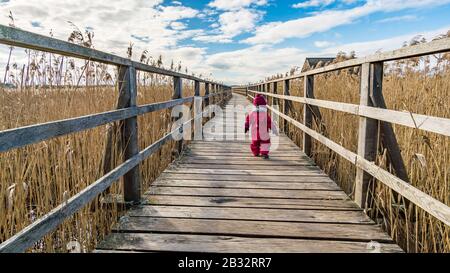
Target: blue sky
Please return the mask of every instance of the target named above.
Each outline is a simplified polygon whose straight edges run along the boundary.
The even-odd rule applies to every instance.
[[[185,0],[174,1],[154,0],[116,0],[104,1],[80,0],[76,1],[42,0],[1,0],[0,5],[0,24],[9,24],[8,13],[13,12],[17,27],[47,35],[52,30],[56,38],[67,39],[73,27],[66,21],[74,22],[80,29],[89,28],[95,32],[94,44],[97,49],[124,55],[130,41],[134,44],[134,58],[139,58],[140,52],[146,49],[155,57],[162,55],[166,68],[173,60],[189,68],[190,73],[202,74],[232,84],[252,82],[277,73],[284,73],[294,66],[301,66],[306,56],[333,56],[339,51],[356,51],[358,56],[368,55],[378,50],[391,50],[401,47],[404,42],[419,34],[431,39],[450,30],[450,0],[286,0],[282,1],[268,0]],[[1,47],[0,53],[3,57],[6,52],[6,47]],[[20,62],[20,53],[15,53],[16,62]]]

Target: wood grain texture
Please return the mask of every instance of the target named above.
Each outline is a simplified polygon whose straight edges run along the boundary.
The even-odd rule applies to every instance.
[[[392,239],[384,233],[375,225],[362,225],[329,223],[301,223],[264,221],[262,220],[255,221],[237,220],[220,220],[185,218],[168,218],[146,217],[131,217],[129,221],[124,222],[114,229],[121,232],[162,233],[193,234],[227,235],[234,236],[250,236],[278,238],[287,238],[333,240],[345,240],[370,242],[372,240],[376,240],[377,242],[392,243]],[[279,233],[281,229],[284,233]]]
[[[231,198],[223,197],[182,196],[160,195],[151,195],[147,196],[145,204],[157,206],[161,205],[166,206],[172,205],[179,206],[217,207],[228,207],[251,208],[258,208],[275,209],[279,208],[286,209],[302,209],[325,210],[351,210],[362,211],[352,200],[338,200],[290,199],[264,198],[235,197]]]
[[[273,238],[252,238],[233,236],[199,235],[159,234],[117,233],[113,233],[104,241],[98,247],[98,249],[105,250],[111,249],[120,250],[144,251],[157,252],[163,251],[168,252],[189,252],[212,253],[284,253],[288,252],[295,253],[353,253],[372,252],[373,250],[369,248],[367,242],[358,242],[319,240],[285,239]],[[396,244],[382,244],[380,246],[380,252],[393,253],[401,253],[402,251]]]
[[[299,210],[274,209],[252,208],[230,208],[200,207],[168,206],[142,206],[132,210],[127,214],[131,217],[149,217],[172,218],[207,219],[223,219],[263,221],[298,222],[317,222],[324,223],[357,224],[375,224],[370,218],[359,211],[353,211]]]

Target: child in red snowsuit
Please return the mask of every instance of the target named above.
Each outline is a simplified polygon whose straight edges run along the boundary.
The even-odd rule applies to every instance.
[[[261,156],[265,159],[269,159],[270,141],[270,137],[269,130],[272,130],[276,135],[277,133],[276,127],[272,128],[272,121],[270,116],[267,111],[267,103],[265,99],[261,94],[257,94],[253,101],[254,107],[251,113],[246,116],[245,129],[246,134],[251,128],[252,142],[250,147],[254,156]]]

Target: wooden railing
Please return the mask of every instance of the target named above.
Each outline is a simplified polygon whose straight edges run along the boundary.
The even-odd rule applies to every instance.
[[[124,125],[121,133],[127,144],[124,148],[124,162],[91,184],[83,190],[55,208],[47,214],[41,217],[12,237],[0,244],[0,252],[23,252],[47,234],[55,229],[66,219],[82,208],[122,177],[124,177],[124,199],[126,203],[135,204],[140,202],[141,194],[139,175],[139,164],[154,153],[172,138],[173,134],[182,130],[184,126],[198,118],[203,118],[203,113],[191,119],[140,152],[138,146],[138,138],[137,117],[149,113],[174,107],[182,104],[194,102],[195,98],[200,98],[208,104],[210,98],[219,97],[225,100],[232,90],[224,85],[192,76],[140,63],[124,58],[89,48],[10,27],[0,25],[0,44],[3,44],[48,52],[114,65],[119,68],[119,109],[107,112],[6,130],[0,132],[0,152],[6,151],[47,140],[53,138],[94,128],[103,125],[123,120]],[[136,102],[137,90],[136,70],[174,77],[173,100],[169,101],[138,106]],[[194,81],[195,96],[182,98],[182,79]],[[200,83],[205,84],[205,96],[200,96]]]
[[[355,183],[355,201],[363,209],[366,205],[369,180],[373,177],[447,225],[450,225],[450,207],[421,191],[408,183],[406,173],[396,139],[391,124],[396,124],[435,133],[450,137],[450,119],[386,109],[386,105],[382,94],[383,68],[384,62],[445,52],[450,51],[450,38],[419,45],[403,48],[395,51],[378,54],[363,58],[349,60],[287,77],[239,87],[241,93],[253,98],[252,94],[260,94],[284,101],[281,112],[269,106],[271,111],[283,118],[285,122],[293,125],[303,131],[303,150],[307,155],[311,155],[311,138],[316,140],[349,161],[357,167]],[[360,105],[314,99],[314,76],[320,74],[357,66],[360,66]],[[313,117],[320,117],[319,107],[359,116],[358,143],[357,153],[352,152],[318,132],[312,129],[312,123]],[[377,144],[380,140],[377,133],[379,125],[383,131],[382,139],[392,156],[392,164],[395,170],[396,176],[378,166],[374,163],[377,152]],[[304,104],[303,124],[289,116],[289,106],[288,102],[296,102]],[[304,97],[290,96],[290,80],[304,78]],[[284,94],[277,94],[277,83],[283,83]]]

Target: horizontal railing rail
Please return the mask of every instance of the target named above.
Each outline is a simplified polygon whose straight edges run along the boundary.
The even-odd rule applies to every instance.
[[[408,179],[395,135],[391,124],[395,124],[442,135],[448,137],[450,136],[450,119],[425,115],[402,111],[387,109],[382,92],[384,62],[439,53],[450,52],[450,37],[428,43],[404,48],[389,52],[377,54],[363,58],[349,60],[304,72],[300,74],[235,88],[236,92],[254,98],[253,94],[259,94],[271,97],[275,104],[280,104],[277,100],[284,102],[280,111],[269,106],[270,110],[284,120],[286,130],[288,122],[303,132],[303,151],[311,157],[311,137],[355,165],[357,169],[354,194],[355,201],[360,207],[365,208],[368,195],[368,186],[372,176],[388,187],[447,225],[450,225],[450,207],[411,185],[407,180]],[[314,99],[314,76],[356,66],[360,67],[360,105],[339,102]],[[359,117],[357,153],[350,151],[312,128],[312,119],[321,119],[320,108],[351,114]],[[381,140],[392,157],[394,169],[397,176],[383,169],[375,164],[378,144]],[[291,79],[304,78],[304,97],[299,97],[290,95]],[[293,101],[303,104],[303,124],[289,116]],[[283,94],[278,94],[278,85],[281,81],[283,85]],[[377,133],[381,127],[382,134]],[[399,174],[403,174],[400,179]]]
[[[264,92],[260,92],[253,90],[248,90],[251,92],[294,102],[311,105],[355,115],[374,119],[413,128],[435,133],[441,134],[446,136],[450,136],[450,119],[417,114],[409,112],[392,110],[374,107],[353,104],[307,98],[303,97],[280,95]]]
[[[140,203],[140,196],[139,164],[160,148],[172,138],[173,133],[182,130],[185,125],[198,118],[202,117],[205,113],[188,121],[143,150],[139,152],[137,133],[137,117],[149,113],[170,108],[187,103],[192,103],[197,97],[205,101],[205,106],[210,105],[210,98],[216,101],[226,99],[230,93],[230,87],[212,81],[136,62],[122,57],[48,37],[6,26],[0,25],[0,44],[3,44],[48,52],[110,64],[118,66],[119,72],[118,82],[119,88],[119,97],[117,109],[111,111],[21,127],[0,131],[0,152],[4,152],[54,138],[95,128],[104,125],[120,121],[125,122],[120,132],[125,139],[126,146],[122,147],[124,156],[124,162],[114,169],[104,172],[104,176],[46,214],[7,240],[0,244],[0,252],[22,252],[33,246],[36,242],[55,229],[66,219],[71,216],[90,202],[122,177],[124,177],[124,202],[131,204]],[[144,105],[136,105],[137,87],[136,70],[144,71],[173,77],[173,92],[172,100]],[[182,98],[182,79],[195,81],[194,90],[196,94],[192,97]],[[200,97],[200,83],[205,83],[205,95]],[[111,152],[105,149],[105,154]]]

